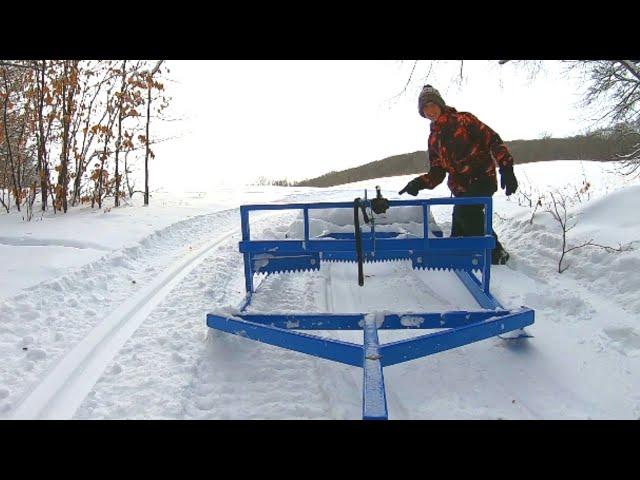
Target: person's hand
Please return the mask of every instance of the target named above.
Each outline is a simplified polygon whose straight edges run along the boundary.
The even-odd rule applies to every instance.
[[[505,190],[505,195],[509,196],[514,193],[515,193],[518,187],[518,183],[516,178],[514,174],[513,167],[505,167],[500,169],[501,181],[501,188]]]
[[[399,196],[406,192],[413,196],[417,196],[419,191],[425,188],[425,187],[420,177],[417,177],[412,180],[399,192]]]

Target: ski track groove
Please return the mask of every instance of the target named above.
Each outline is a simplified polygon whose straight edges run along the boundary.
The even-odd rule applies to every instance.
[[[134,297],[159,275],[165,266],[188,254],[198,242],[204,242],[212,228],[237,224],[237,209],[229,209],[194,217],[173,224],[148,236],[137,245],[112,252],[59,278],[47,281],[25,290],[21,293],[0,303],[0,315],[7,318],[21,317],[38,324],[39,334],[20,339],[21,332],[25,330],[18,325],[11,325],[0,332],[0,354],[3,348],[13,348],[16,343],[28,353],[21,357],[6,355],[6,359],[0,366],[0,376],[5,384],[13,387],[0,403],[0,416],[11,416],[29,397],[37,389],[40,382],[53,372],[67,354],[81,342],[91,331],[129,299]],[[86,289],[86,285],[103,288],[102,294],[96,293],[93,288]],[[32,298],[39,299],[38,308],[32,308]],[[29,355],[36,351],[39,355]]]
[[[157,308],[113,360],[77,412],[76,418],[171,418],[204,419],[247,418],[279,418],[294,419],[330,417],[330,396],[322,387],[314,359],[308,356],[208,329],[204,322],[206,311],[224,301],[241,301],[244,295],[244,279],[241,254],[237,252],[237,237],[218,247],[223,253],[207,257],[197,270],[192,271],[166,301]],[[313,302],[313,287],[317,280],[312,274],[301,290],[299,283],[288,283],[287,276],[273,274],[259,289],[264,292],[274,288],[285,289],[284,299],[293,299],[287,308],[302,299]],[[135,390],[146,378],[149,388]],[[152,373],[145,367],[151,362],[155,365]],[[167,333],[158,339],[158,331]]]

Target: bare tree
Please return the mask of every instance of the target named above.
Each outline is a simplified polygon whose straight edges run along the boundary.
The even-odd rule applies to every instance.
[[[567,233],[577,226],[577,220],[569,216],[567,210],[567,206],[568,198],[562,193],[557,191],[550,193],[551,200],[551,204],[547,206],[546,212],[551,214],[554,219],[559,223],[562,231],[562,236],[561,255],[558,262],[558,273],[562,273],[568,269],[568,265],[563,267],[563,260],[567,254],[578,249],[586,247],[595,247],[604,249],[609,252],[616,253],[632,250],[633,241],[625,245],[621,244],[617,247],[606,246],[596,243],[591,239],[578,245],[571,247],[567,247]]]
[[[581,68],[589,81],[584,101],[585,106],[598,106],[602,116],[597,120],[607,121],[610,125],[622,122],[636,122],[640,113],[640,60],[600,60],[592,61],[568,62],[572,68]]]
[[[126,60],[123,60],[121,73],[122,77],[121,82],[121,89],[119,94],[118,111],[118,132],[115,145],[115,186],[116,190],[115,199],[115,206],[119,206],[120,177],[119,170],[119,153],[121,148],[122,136],[122,124],[124,116],[123,110],[124,100],[126,92],[126,88],[127,84],[126,79],[127,72],[126,71]]]
[[[154,67],[148,74],[146,78],[147,86],[147,105],[146,128],[144,141],[145,145],[145,179],[144,202],[145,207],[149,205],[149,170],[148,165],[149,157],[152,153],[149,146],[150,142],[150,126],[151,114],[152,92],[152,88],[163,89],[162,85],[153,81],[153,77],[158,71],[164,60],[159,60]]]
[[[62,116],[61,120],[62,128],[60,164],[58,170],[58,184],[56,188],[56,207],[66,213],[68,208],[69,161],[71,138],[71,127],[76,107],[74,99],[78,89],[78,60],[70,61],[65,60],[63,63],[63,74],[60,80],[60,86],[62,101]]]
[[[113,136],[113,127],[118,116],[118,109],[113,105],[114,101],[113,98],[107,98],[107,103],[106,110],[108,113],[108,118],[106,126],[96,128],[103,142],[102,148],[97,154],[100,163],[96,163],[95,168],[91,173],[91,178],[94,182],[92,201],[92,209],[97,201],[98,208],[102,208],[102,203],[105,193],[105,189],[108,189],[108,172],[105,167],[109,154],[109,149],[110,141]]]
[[[31,113],[28,102],[23,92],[29,80],[30,69],[19,69],[13,64],[0,66],[0,120],[2,161],[4,165],[4,172],[8,169],[10,174],[9,183],[5,180],[3,187],[8,189],[6,207],[10,207],[10,200],[12,194],[16,208],[20,212],[22,199],[26,197],[26,191],[22,186],[28,182],[28,177],[31,173],[28,163],[31,159],[29,155],[28,142],[29,124]]]
[[[617,169],[620,174],[633,178],[640,176],[640,118],[635,122],[630,122],[619,124],[612,128],[607,132],[614,140],[616,144],[625,146],[625,152],[615,154],[613,158],[619,161],[619,165]]]
[[[134,193],[134,183],[129,177],[132,164],[139,157],[132,152],[145,150],[146,200],[148,204],[148,162],[154,155],[150,146],[168,139],[151,139],[151,117],[167,120],[158,114],[169,105],[158,77],[163,61],[146,62],[142,61],[69,60],[0,60],[0,206],[9,212],[12,206],[19,210],[25,205],[28,210],[26,218],[31,218],[35,200],[40,194],[42,211],[52,206],[54,213],[68,210],[68,201],[72,205],[89,200],[101,209],[104,197],[113,196],[117,207],[121,198]],[[147,103],[146,126],[142,122],[138,107]],[[147,63],[146,71],[140,70]]]
[[[73,151],[75,162],[75,173],[72,205],[76,205],[81,196],[82,180],[90,161],[97,156],[96,151],[89,155],[89,151],[98,135],[99,128],[103,126],[109,112],[106,108],[100,109],[100,99],[106,88],[106,97],[109,97],[115,84],[114,80],[115,75],[110,67],[111,61],[101,61],[88,65],[80,70],[83,78],[82,93],[79,109],[74,126],[72,136],[74,142]],[[98,78],[94,84],[89,82],[94,77]]]
[[[640,168],[640,60],[596,60],[594,61],[564,61],[570,71],[579,71],[583,76],[586,87],[583,98],[583,106],[595,108],[597,113],[595,124],[605,124],[611,132],[620,136],[620,140],[632,138],[636,140],[629,147],[622,146],[628,150],[617,154],[615,158],[621,159],[623,167],[620,172],[625,175],[636,175]],[[532,61],[521,62],[531,69]],[[502,65],[508,61],[500,61]],[[624,145],[629,142],[619,142]]]
[[[47,181],[49,174],[46,158],[47,150],[44,123],[45,125],[45,118],[44,113],[45,109],[46,85],[46,76],[47,60],[42,60],[36,63],[36,92],[35,99],[37,103],[37,126],[36,137],[38,156],[37,170],[40,181],[41,195],[41,207],[42,211],[46,211],[47,201]]]
[[[577,222],[571,223],[567,213],[567,199],[565,195],[559,192],[551,193],[552,205],[549,206],[546,211],[551,214],[554,219],[559,223],[562,231],[562,250],[558,265],[558,273],[563,273],[568,267],[563,267],[562,263],[567,252],[586,246],[588,242],[571,248],[567,249],[567,233],[576,226]]]

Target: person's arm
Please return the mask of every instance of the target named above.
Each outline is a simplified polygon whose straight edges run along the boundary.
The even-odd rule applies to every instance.
[[[518,189],[518,183],[514,173],[514,160],[508,149],[498,134],[488,126],[476,118],[472,116],[475,129],[480,141],[491,153],[498,165],[500,173],[500,180],[501,188],[504,189],[507,196],[512,194]]]
[[[441,158],[436,153],[435,142],[435,138],[430,135],[428,152],[430,163],[430,168],[429,172],[414,178],[399,192],[399,194],[408,193],[413,196],[416,196],[420,190],[427,189],[433,189],[443,181],[446,175],[446,171],[442,166]]]
[[[428,154],[429,154],[430,166],[429,172],[424,174],[419,177],[424,185],[424,188],[433,189],[443,181],[446,175],[446,170],[442,166],[442,160],[435,152],[434,146],[430,142]]]
[[[481,144],[491,152],[497,163],[500,170],[507,168],[513,168],[514,162],[513,158],[505,144],[499,135],[491,128],[472,115],[475,132]]]

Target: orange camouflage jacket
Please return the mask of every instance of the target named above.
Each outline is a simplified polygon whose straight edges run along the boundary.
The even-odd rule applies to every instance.
[[[428,150],[431,170],[419,177],[427,189],[432,189],[442,182],[448,172],[448,186],[454,196],[469,195],[490,196],[497,191],[497,186],[495,161],[500,168],[513,167],[513,158],[498,134],[469,112],[458,112],[455,108],[447,106],[441,116],[435,121],[431,123]]]

